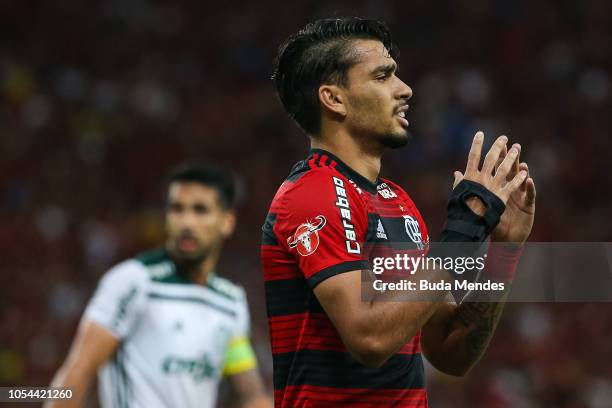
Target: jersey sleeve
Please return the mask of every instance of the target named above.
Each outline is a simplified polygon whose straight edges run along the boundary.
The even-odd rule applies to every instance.
[[[223,372],[224,376],[239,374],[239,373],[253,369],[257,366],[255,354],[253,350],[249,339],[250,323],[250,317],[246,297],[243,290],[242,295],[239,301],[236,323],[235,327],[226,349]]]
[[[117,265],[106,273],[101,280],[84,313],[84,317],[93,321],[106,328],[118,338],[123,339],[129,335],[140,317],[145,306],[147,286],[149,282],[148,272],[138,261],[130,260]]]
[[[308,173],[297,181],[284,195],[282,208],[277,217],[275,232],[281,244],[297,261],[300,269],[312,288],[327,278],[349,271],[369,268],[369,263],[364,252],[364,246],[368,223],[367,208],[356,187],[338,174],[321,170]]]

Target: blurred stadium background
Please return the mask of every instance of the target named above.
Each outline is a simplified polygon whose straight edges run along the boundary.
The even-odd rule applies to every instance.
[[[360,15],[387,21],[401,49],[401,76],[414,90],[409,117],[414,141],[385,158],[383,174],[404,186],[420,208],[434,238],[441,225],[453,170],[462,167],[472,135],[481,128],[490,140],[503,132],[522,145],[538,188],[538,210],[532,241],[612,241],[610,173],[612,113],[612,3],[608,1],[366,1],[224,2],[117,0],[85,2],[73,0],[1,1],[0,7],[0,384],[46,385],[66,354],[81,313],[101,274],[112,264],[162,242],[163,176],[169,167],[186,158],[211,158],[234,169],[242,178],[246,195],[240,208],[238,231],[227,245],[219,271],[247,287],[253,320],[252,335],[266,380],[271,388],[271,368],[261,273],[258,258],[260,230],[269,202],[293,163],[305,156],[308,141],[284,114],[268,79],[277,45],[308,21],[325,16]],[[470,375],[460,380],[428,371],[431,407],[612,407],[612,304],[514,304],[509,306],[486,357]]]

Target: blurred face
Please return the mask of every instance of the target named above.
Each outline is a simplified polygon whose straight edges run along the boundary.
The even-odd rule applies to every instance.
[[[346,95],[346,116],[345,123],[351,134],[372,138],[384,147],[397,148],[406,144],[409,137],[408,130],[408,122],[405,117],[408,107],[407,101],[412,95],[412,89],[396,76],[397,64],[390,56],[381,42],[373,40],[355,40],[353,46],[359,61],[348,70],[348,84],[344,91]]]
[[[233,211],[224,209],[219,200],[218,192],[215,188],[194,182],[172,182],[169,187],[166,215],[166,226],[167,238],[166,247],[176,260],[188,263],[197,263],[202,261],[213,251],[220,250],[223,241],[232,234],[235,223],[235,217]]]

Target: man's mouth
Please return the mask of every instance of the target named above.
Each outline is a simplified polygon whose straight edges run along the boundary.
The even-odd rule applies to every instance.
[[[191,252],[192,251],[197,249],[198,247],[198,243],[196,239],[189,237],[183,237],[178,239],[178,246],[181,251]]]
[[[406,111],[407,111],[409,107],[408,105],[404,105],[398,109],[397,110],[395,114],[395,115],[398,119],[402,125],[404,127],[408,127],[409,123],[407,119],[406,118]]]

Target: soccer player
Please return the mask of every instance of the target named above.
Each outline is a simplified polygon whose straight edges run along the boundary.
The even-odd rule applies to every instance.
[[[163,248],[142,254],[119,264],[105,274],[85,311],[77,334],[67,358],[51,385],[73,389],[73,400],[48,404],[53,408],[81,406],[88,387],[98,372],[100,401],[104,407],[177,408],[215,407],[220,379],[225,375],[232,386],[235,400],[250,408],[271,407],[271,401],[266,395],[256,367],[256,361],[248,338],[249,314],[244,290],[216,274],[216,267],[223,243],[233,232],[236,220],[234,211],[235,189],[232,177],[218,168],[201,163],[188,163],[176,168],[170,175],[167,193],[166,226],[167,240]]]
[[[499,319],[507,292],[480,304],[469,295],[459,305],[444,301],[449,292],[435,291],[418,301],[396,301],[402,293],[387,293],[362,301],[362,278],[371,267],[371,252],[392,250],[396,246],[418,254],[430,249],[427,228],[415,204],[401,187],[379,176],[382,155],[387,150],[405,145],[409,139],[407,113],[413,90],[397,77],[396,50],[384,23],[354,18],[317,20],[289,38],[280,48],[273,77],[279,97],[286,111],[310,138],[311,150],[307,158],[297,163],[276,193],[263,227],[262,256],[274,368],[275,407],[422,407],[427,405],[421,351],[438,370],[454,375],[463,375],[482,357]],[[520,144],[507,149],[507,137],[499,137],[479,166],[484,135],[479,131],[474,138],[465,173],[456,172],[445,227],[438,241],[448,243],[468,243],[472,247],[490,237],[493,242],[515,243],[503,248],[491,246],[482,274],[491,280],[510,283],[523,244],[531,230],[535,207],[535,187],[526,163],[519,163]],[[453,280],[452,271],[417,271],[417,275],[432,282]],[[438,256],[447,249],[437,245]]]

